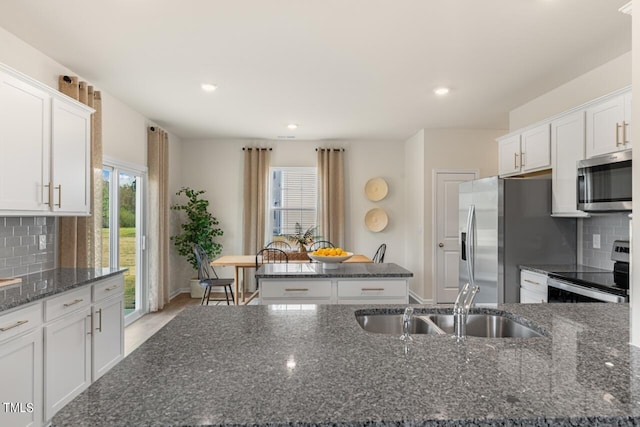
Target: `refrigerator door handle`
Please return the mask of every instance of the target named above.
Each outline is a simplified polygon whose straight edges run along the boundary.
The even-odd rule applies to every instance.
[[[473,260],[475,241],[474,229],[475,217],[475,206],[470,204],[469,208],[467,220],[466,254],[466,260],[467,268],[468,272],[469,282],[471,286],[475,286],[474,274],[473,269]]]

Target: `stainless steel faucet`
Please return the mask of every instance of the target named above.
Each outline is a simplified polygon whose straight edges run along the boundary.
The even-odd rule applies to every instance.
[[[479,286],[474,286],[470,290],[470,284],[466,283],[458,294],[453,308],[454,326],[454,336],[459,339],[466,337],[466,324],[469,311],[473,303],[474,298],[479,290]]]
[[[409,334],[411,326],[412,318],[414,309],[411,307],[406,307],[402,319],[402,334],[400,339],[404,341],[410,341],[413,339]]]

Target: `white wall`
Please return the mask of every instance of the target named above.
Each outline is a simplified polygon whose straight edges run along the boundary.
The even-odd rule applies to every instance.
[[[433,300],[433,277],[434,269],[433,250],[436,244],[433,235],[433,224],[434,218],[432,170],[437,169],[479,169],[481,178],[497,174],[498,166],[497,137],[505,133],[505,130],[467,130],[445,129],[424,129],[405,142],[405,158],[407,198],[406,221],[407,226],[405,247],[407,263],[415,276],[411,283],[411,290],[415,295],[426,303]],[[414,158],[421,154],[419,161]]]
[[[631,85],[631,62],[632,54],[629,52],[613,60],[588,72],[529,102],[511,111],[509,115],[510,132],[547,118],[627,86]]]
[[[389,141],[297,141],[203,140],[191,140],[183,142],[182,157],[182,185],[208,191],[205,195],[211,204],[211,212],[217,217],[224,232],[221,241],[224,254],[242,254],[242,224],[243,206],[242,191],[243,161],[242,146],[272,147],[271,166],[316,166],[316,147],[345,148],[346,224],[345,249],[372,257],[380,243],[387,243],[386,261],[404,265],[404,220],[403,216],[404,198],[404,154],[402,142]],[[382,207],[388,212],[389,226],[380,233],[372,233],[364,226],[364,217],[367,211],[374,207]],[[364,193],[364,187],[367,180],[374,177],[383,177],[389,184],[389,194],[384,200],[375,203],[367,200]],[[225,275],[230,277],[232,270],[221,270]]]
[[[424,129],[420,131],[404,142],[405,193],[405,228],[404,233],[405,267],[415,275],[409,280],[410,292],[419,298],[424,299],[424,249],[426,245],[425,234],[425,217],[424,213],[425,203],[425,171],[424,166],[425,152]]]

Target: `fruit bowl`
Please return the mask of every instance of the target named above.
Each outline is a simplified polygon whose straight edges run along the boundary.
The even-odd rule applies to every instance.
[[[307,253],[308,257],[313,260],[319,262],[323,263],[323,268],[328,269],[338,269],[338,264],[352,257],[353,253],[347,251],[345,255],[337,256],[328,256],[314,255],[311,253]]]

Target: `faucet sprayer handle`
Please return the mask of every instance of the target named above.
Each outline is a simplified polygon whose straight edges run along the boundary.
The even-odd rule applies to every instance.
[[[464,303],[466,299],[467,292],[469,291],[470,284],[467,282],[460,291],[459,291],[454,304],[454,310],[460,307],[460,304],[464,304]]]
[[[406,341],[412,340],[409,334],[413,314],[414,310],[412,307],[406,307],[402,319],[402,331],[401,340]]]
[[[465,299],[465,309],[468,311],[471,306],[472,305],[476,295],[479,291],[480,290],[479,286],[474,286],[471,291],[469,295]]]

